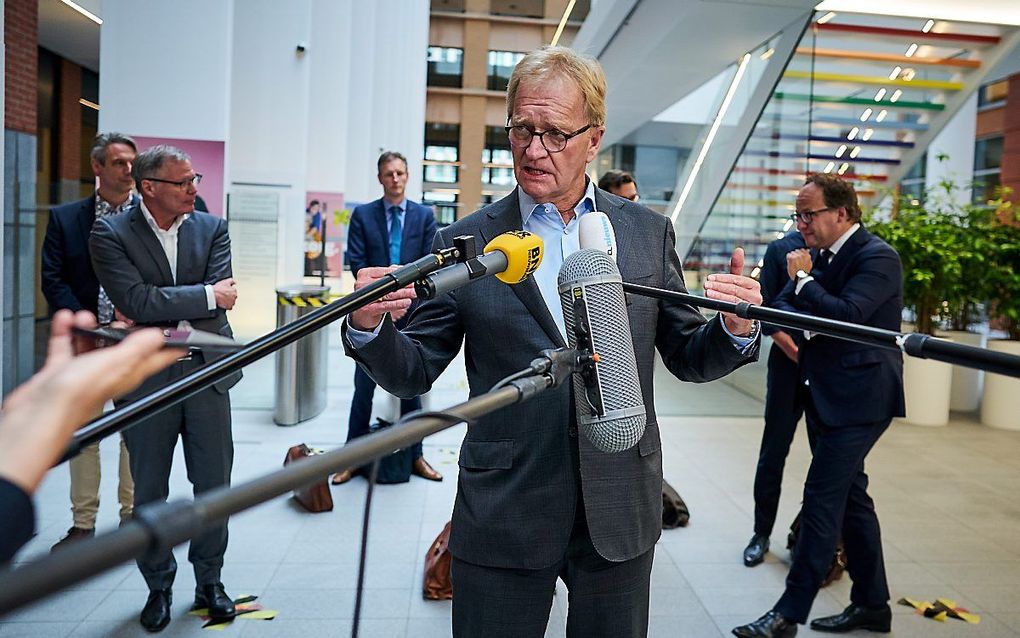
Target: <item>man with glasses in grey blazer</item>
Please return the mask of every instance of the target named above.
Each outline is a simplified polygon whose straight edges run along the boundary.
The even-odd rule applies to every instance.
[[[691,306],[634,297],[627,306],[647,419],[645,433],[637,446],[616,455],[601,452],[577,432],[571,383],[476,420],[469,427],[460,451],[458,487],[452,522],[453,633],[456,637],[542,637],[546,631],[556,580],[561,577],[569,590],[567,636],[639,637],[647,634],[649,583],[654,547],[661,531],[662,456],[652,396],[655,349],[659,350],[668,369],[681,380],[700,382],[718,378],[757,357],[758,324],[729,315],[708,321]],[[413,313],[406,328],[399,332],[385,313],[407,308],[414,292],[406,289],[351,315],[343,331],[346,350],[381,386],[401,397],[424,393],[463,346],[471,394],[481,395],[506,374],[525,368],[540,350],[567,345],[556,280],[563,259],[579,248],[578,218],[597,209],[609,215],[618,239],[618,264],[624,280],[679,291],[685,290],[670,219],[631,202],[610,196],[588,179],[584,168],[596,157],[605,128],[605,78],[597,61],[561,47],[547,47],[528,54],[515,68],[508,87],[507,126],[518,187],[508,196],[451,225],[437,234],[436,245],[449,246],[456,235],[474,235],[482,244],[507,231],[524,229],[543,237],[545,258],[533,277],[515,287],[487,278],[422,304]],[[758,283],[742,275],[743,253],[734,253],[731,274],[711,274],[705,284],[709,295],[717,299],[761,303]],[[356,286],[366,286],[391,268],[361,269]]]

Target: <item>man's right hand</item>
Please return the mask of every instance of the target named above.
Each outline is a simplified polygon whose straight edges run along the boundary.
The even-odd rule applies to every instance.
[[[380,300],[372,303],[352,313],[349,317],[349,323],[355,329],[368,332],[374,330],[381,322],[385,314],[389,313],[394,320],[399,320],[407,311],[416,296],[412,285],[408,285],[398,291],[389,293]],[[400,266],[389,266],[387,267],[364,267],[359,270],[356,279],[354,289],[358,290],[367,286],[382,278],[387,274],[396,270]]]
[[[213,285],[213,290],[217,307],[229,310],[233,308],[236,302],[237,296],[236,281],[232,278],[228,278],[217,282]]]
[[[799,353],[799,348],[790,335],[782,331],[776,331],[772,336],[775,345],[779,347],[787,357],[795,363],[798,363]]]

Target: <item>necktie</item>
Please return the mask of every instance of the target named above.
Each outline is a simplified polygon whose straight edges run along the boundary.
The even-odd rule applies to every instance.
[[[812,269],[812,273],[816,275],[822,274],[830,263],[832,256],[832,252],[826,249],[820,249],[817,259],[813,265]]]
[[[400,264],[402,225],[400,215],[400,208],[396,206],[392,206],[389,210],[390,215],[389,247],[391,264]]]

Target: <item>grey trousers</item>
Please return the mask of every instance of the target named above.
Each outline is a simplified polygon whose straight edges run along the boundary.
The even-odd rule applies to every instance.
[[[131,470],[135,480],[135,511],[149,503],[166,501],[169,494],[169,477],[175,448],[179,437],[182,442],[188,478],[196,495],[230,483],[233,453],[229,396],[210,388],[126,430],[124,435],[130,455]],[[188,557],[194,568],[197,586],[218,583],[228,539],[227,522],[205,530],[191,540]],[[169,589],[174,581],[177,565],[171,550],[147,554],[136,562],[150,590]],[[176,376],[190,370],[190,362],[174,364],[183,368],[174,371]]]

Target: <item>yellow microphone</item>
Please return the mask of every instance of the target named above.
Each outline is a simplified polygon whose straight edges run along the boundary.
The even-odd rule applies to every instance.
[[[492,276],[507,284],[516,284],[525,280],[536,271],[541,262],[543,254],[543,243],[540,237],[532,233],[523,230],[506,232],[494,238],[486,245],[484,253],[464,263],[459,263],[431,274],[415,284],[416,295],[422,299],[431,299],[485,277]]]

